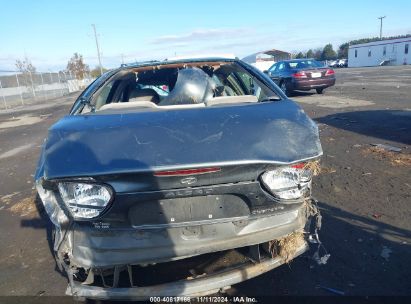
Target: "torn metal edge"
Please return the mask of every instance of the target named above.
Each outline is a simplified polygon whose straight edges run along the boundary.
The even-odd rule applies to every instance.
[[[266,259],[261,262],[256,264],[249,262],[243,265],[226,269],[212,274],[189,280],[182,280],[165,284],[142,287],[124,288],[107,288],[87,286],[71,281],[67,289],[66,294],[79,298],[122,300],[146,300],[153,296],[200,296],[212,294],[233,285],[255,277],[280,266],[286,262],[280,256],[273,259]],[[308,244],[306,243],[295,251],[294,258],[306,252],[309,248]]]

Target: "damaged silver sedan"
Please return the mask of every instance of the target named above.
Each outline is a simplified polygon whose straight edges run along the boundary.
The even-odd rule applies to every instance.
[[[190,296],[211,294],[266,272],[307,251],[311,217],[317,213],[311,199],[311,181],[322,153],[317,127],[298,105],[288,99],[268,77],[238,59],[207,58],[143,63],[122,66],[101,76],[80,95],[69,114],[51,127],[43,147],[35,177],[37,190],[53,226],[54,252],[57,264],[67,275],[70,282],[66,293],[79,297],[99,299],[145,299],[151,296]]]

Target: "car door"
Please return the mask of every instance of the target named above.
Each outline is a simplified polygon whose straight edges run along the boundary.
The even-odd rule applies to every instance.
[[[284,79],[288,77],[287,73],[286,64],[285,62],[281,62],[278,64],[277,71],[277,76],[276,83],[278,84]]]
[[[278,84],[279,82],[279,77],[278,68],[280,63],[277,63],[273,65],[269,71],[269,75],[272,80],[276,83]]]

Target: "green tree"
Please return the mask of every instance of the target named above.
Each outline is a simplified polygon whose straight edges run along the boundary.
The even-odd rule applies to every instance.
[[[355,40],[350,41],[349,44],[349,45],[353,45],[372,42],[383,40],[393,39],[404,38],[410,38],[411,36],[411,34],[407,34],[405,35],[399,35],[395,36],[383,37],[381,39],[378,37],[367,38],[363,38]]]
[[[305,54],[300,51],[296,56],[295,54],[295,58],[298,59],[305,58]]]
[[[325,45],[321,54],[321,59],[324,60],[329,60],[336,59],[337,57],[337,55],[332,46],[332,44],[328,44],[326,45]]]
[[[75,77],[77,79],[84,79],[86,75],[86,74],[90,72],[89,66],[83,62],[83,56],[77,53],[74,53],[74,54],[70,59],[67,65],[67,71],[72,73]]]
[[[348,58],[348,54],[349,44],[347,41],[346,43],[344,43],[339,46],[338,53],[338,58]]]
[[[312,49],[309,49],[306,54],[306,57],[309,58],[314,58],[314,53]]]
[[[316,48],[313,52],[313,58],[317,60],[321,60],[322,52],[322,51],[319,47],[317,50]]]

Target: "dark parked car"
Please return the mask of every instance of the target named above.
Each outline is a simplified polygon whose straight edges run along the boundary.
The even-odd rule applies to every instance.
[[[328,67],[324,67],[321,63],[312,59],[296,59],[294,60],[281,61],[272,65],[268,71],[266,72],[273,81],[280,86],[284,93],[288,96],[296,90],[309,91],[307,90],[315,89],[318,94],[322,94],[324,89],[335,84],[335,75],[334,70]]]
[[[52,223],[53,251],[58,267],[68,275],[69,285],[67,293],[79,297],[102,299],[146,299],[151,296],[203,295],[215,292],[273,269],[306,251],[311,219],[317,213],[311,197],[311,180],[322,151],[317,128],[313,121],[264,74],[239,60],[223,58],[200,59],[151,62],[123,66],[100,77],[83,92],[74,104],[69,114],[51,127],[43,147],[35,177],[37,190]],[[293,245],[283,250],[284,243]]]

